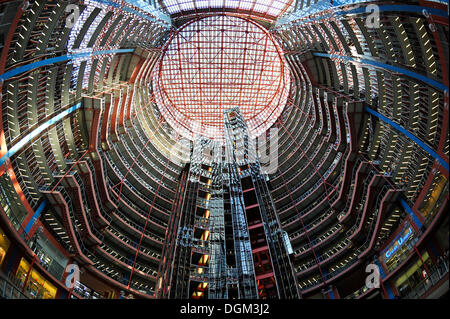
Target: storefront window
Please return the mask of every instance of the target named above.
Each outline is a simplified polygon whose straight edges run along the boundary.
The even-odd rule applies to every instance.
[[[68,258],[63,255],[48,239],[45,235],[38,231],[37,231],[35,235],[35,240],[30,247],[36,254],[39,260],[41,265],[48,271],[57,279],[62,279],[63,274],[68,261]]]
[[[10,242],[6,235],[0,227],[0,266],[2,265],[7,251],[10,245]]]
[[[29,276],[27,284],[25,288],[25,294],[31,298],[42,299],[54,299],[56,295],[57,290],[55,286],[50,283],[39,273],[36,270],[32,269]],[[22,258],[16,273],[16,278],[22,288],[25,283],[28,273],[30,269],[30,264],[26,260]]]
[[[429,280],[428,275],[424,266],[419,258],[417,258],[416,262],[402,275],[396,280],[395,285],[401,297],[407,296],[410,292],[414,290],[418,285],[425,281]],[[426,251],[422,256],[422,259],[425,263],[429,270],[431,264],[431,259]]]
[[[75,284],[74,288],[74,292],[81,296],[82,298],[87,299],[101,299],[102,297],[102,295],[101,294],[86,286],[81,283],[82,282],[77,281]]]
[[[430,223],[435,215],[439,210],[443,201],[448,194],[448,181],[443,174],[436,174],[425,198],[419,207],[419,210],[425,219],[425,223],[426,225]]]

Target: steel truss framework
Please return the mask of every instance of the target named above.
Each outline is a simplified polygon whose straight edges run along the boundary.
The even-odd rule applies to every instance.
[[[286,298],[299,298],[299,292],[288,251],[293,251],[283,238],[288,235],[283,232],[266,181],[260,171],[259,160],[250,160],[249,135],[243,118],[237,108],[225,111],[225,155],[221,144],[204,138],[196,138],[190,166],[184,171],[190,170],[186,179],[186,173],[176,193],[184,193],[182,202],[177,201],[174,206],[171,225],[179,224],[172,230],[171,239],[166,242],[164,259],[173,261],[171,273],[165,272],[160,275],[159,297],[182,298],[191,297],[195,299],[206,298],[218,299],[227,298],[253,299]],[[176,243],[172,238],[178,233]]]
[[[84,0],[86,7],[73,29],[65,28],[66,4],[53,0],[37,0],[27,8],[15,1],[1,2],[0,15],[8,23],[7,12],[13,19],[4,43],[0,65],[1,134],[0,199],[0,223],[10,236],[16,232],[24,239],[2,265],[15,265],[22,257],[48,279],[56,278],[59,296],[85,298],[67,289],[57,269],[64,269],[67,259],[47,269],[37,266],[33,251],[38,252],[31,241],[36,234],[43,235],[57,246],[40,252],[60,251],[108,286],[107,298],[121,290],[143,298],[164,297],[170,282],[158,285],[157,277],[167,277],[175,260],[161,249],[166,242],[176,243],[178,233],[173,230],[182,216],[182,200],[204,200],[193,193],[189,196],[188,170],[181,173],[182,165],[169,159],[170,147],[178,139],[157,109],[151,87],[152,73],[160,54],[159,45],[168,38],[165,28],[128,10],[125,1]],[[434,244],[435,226],[442,223],[448,203],[448,56],[444,55],[448,22],[447,6],[435,2],[421,1],[413,5],[398,2],[388,5],[380,3],[382,27],[373,31],[363,23],[367,13],[345,7],[315,14],[274,29],[282,44],[293,80],[287,105],[275,126],[280,129],[280,167],[267,183],[282,227],[292,244],[293,266],[303,298],[321,294],[327,297],[363,298],[374,292],[365,286],[350,294],[347,284],[349,275],[364,271],[364,262],[375,260],[387,276],[380,282],[384,298],[404,297],[406,293],[396,289],[396,280],[407,272],[408,263],[420,260],[426,251],[433,258],[438,256],[430,244]],[[212,180],[209,219],[201,217],[192,223],[202,236],[192,251],[202,257],[195,266],[204,273],[187,273],[190,298],[236,297],[238,272],[225,272],[220,243],[225,235],[225,248],[234,247],[236,224],[230,211],[222,216],[218,211],[229,209],[230,201],[243,204],[253,193],[264,210],[257,188],[265,188],[263,180],[251,180],[255,190],[240,186],[238,169],[227,167],[227,177],[234,176],[235,184]],[[401,232],[411,226],[419,244],[391,264],[383,256]],[[255,256],[255,268],[263,269],[274,256],[258,250]],[[265,297],[273,281],[270,274],[272,267],[266,270],[261,296]],[[252,234],[263,237],[262,226],[253,222]],[[209,175],[216,176],[226,167],[213,166]],[[212,275],[205,271],[207,266],[219,270]],[[222,196],[214,187],[217,183],[224,190]],[[198,11],[203,16],[217,13]],[[171,199],[179,203],[171,209]],[[208,249],[198,244],[208,242]],[[16,274],[16,266],[8,274]]]
[[[197,13],[200,11],[219,11],[224,12],[229,10],[246,13],[268,19],[275,19],[293,8],[294,0],[215,0],[161,0],[162,7],[167,10],[170,15],[183,15],[193,13]]]
[[[281,49],[264,28],[249,20],[227,15],[219,15],[200,19],[196,19],[181,27],[172,37],[166,46],[155,74],[155,94],[160,110],[170,125],[186,138],[194,139],[195,135],[201,135],[212,139],[223,140],[223,110],[238,106],[247,123],[251,136],[258,136],[267,130],[274,123],[281,113],[288,97],[291,77]]]

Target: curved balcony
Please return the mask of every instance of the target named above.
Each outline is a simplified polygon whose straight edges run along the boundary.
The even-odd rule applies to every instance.
[[[385,186],[383,190],[379,195],[377,199],[376,208],[373,220],[366,227],[365,231],[368,235],[366,241],[368,240],[369,242],[367,249],[363,251],[359,256],[359,258],[363,258],[369,254],[369,252],[374,250],[374,246],[377,239],[381,231],[382,224],[384,221],[386,216],[389,212],[390,208],[394,202],[396,202],[402,191],[395,189],[389,189]]]
[[[82,265],[93,265],[92,261],[85,255],[86,250],[85,250],[83,242],[80,237],[77,230],[74,230],[74,226],[72,220],[71,214],[69,209],[70,199],[67,194],[64,198],[61,192],[65,190],[61,187],[57,187],[56,190],[52,190],[49,188],[45,188],[41,189],[41,193],[44,194],[49,201],[57,211],[61,219],[64,226],[69,239],[69,241],[73,250],[74,258]]]
[[[103,208],[100,203],[96,200],[99,193],[95,183],[93,175],[87,161],[80,161],[74,165],[74,163],[69,162],[68,165],[73,166],[82,177],[85,185],[86,195],[90,210],[93,216],[93,219],[99,228],[106,226],[110,223],[104,216],[109,217],[103,210]]]
[[[116,245],[120,245],[122,250],[135,255],[137,251],[137,247],[139,246],[139,242],[132,240],[112,227],[108,227],[105,231],[105,236],[110,239],[110,242],[114,242]],[[157,268],[159,264],[161,255],[153,251],[146,247],[141,243],[139,250],[138,257]]]
[[[147,229],[144,230],[143,226],[133,221],[119,210],[115,211],[117,212],[112,213],[112,217],[113,217],[115,221],[117,226],[119,227],[125,232],[137,238],[144,232],[144,240],[148,241],[148,243],[152,245],[152,247],[160,248],[164,241],[164,238],[160,236],[156,236],[155,234],[151,232]]]
[[[366,162],[361,162],[356,171],[355,182],[351,187],[353,190],[352,195],[347,201],[346,207],[344,209],[338,216],[338,219],[340,223],[347,226],[352,222],[352,218],[354,218],[356,213],[357,206],[360,202],[363,197],[366,193],[368,183],[367,178],[371,174],[375,174],[370,169],[370,164]]]
[[[61,185],[63,185],[71,195],[75,215],[80,224],[81,231],[87,245],[97,245],[101,244],[101,236],[98,231],[94,227],[92,222],[90,219],[90,215],[87,214],[85,207],[88,207],[82,197],[82,192],[85,191],[80,188],[79,180],[82,183],[79,177],[78,173],[70,172],[64,176],[55,176],[56,178],[61,180]]]
[[[332,147],[331,145],[327,148],[326,152],[319,162],[317,169],[314,168],[312,170],[309,165],[303,166],[305,171],[308,167],[311,172],[304,177],[300,174],[304,171],[303,170],[299,173],[303,178],[298,178],[294,181],[297,183],[295,186],[290,186],[288,180],[283,187],[287,187],[293,190],[289,193],[294,196],[296,192],[302,189],[308,188],[314,180],[311,178],[315,177],[320,178],[319,174],[323,176],[330,167],[326,167],[323,165],[330,162],[326,161],[330,158],[334,158],[330,155],[332,152]],[[273,196],[275,203],[281,203],[289,197],[289,194],[283,193],[277,196]],[[329,164],[333,166],[333,163]],[[291,179],[294,180],[295,178]]]
[[[108,175],[113,183],[116,184],[112,186],[118,185],[118,190],[120,190],[129,197],[131,201],[133,206],[139,206],[139,210],[145,210],[151,207],[158,216],[167,220],[169,215],[169,210],[161,206],[155,202],[149,199],[144,197],[144,195],[139,193],[127,179],[121,174],[119,170],[110,157],[109,153],[105,152],[105,160],[107,164],[108,172],[111,172],[111,175]],[[118,198],[117,193],[115,198]]]
[[[367,234],[365,230],[367,224],[373,221],[373,214],[377,213],[377,209],[380,206],[375,204],[379,204],[384,201],[384,197],[387,192],[387,187],[383,187],[387,181],[383,177],[383,175],[373,175],[367,187],[367,194],[362,202],[364,206],[362,210],[359,213],[354,226],[351,228],[354,229],[349,237],[350,241],[357,241]],[[377,198],[379,199],[377,202]]]

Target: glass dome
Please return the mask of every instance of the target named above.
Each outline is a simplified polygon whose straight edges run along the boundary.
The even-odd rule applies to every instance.
[[[257,137],[271,127],[281,113],[286,103],[289,92],[290,74],[281,49],[266,30],[250,20],[224,15],[197,19],[185,25],[177,31],[164,49],[159,65],[155,73],[155,96],[160,110],[170,125],[186,138],[193,139],[197,134],[218,140],[223,139],[223,111],[238,106],[246,121],[250,134]]]

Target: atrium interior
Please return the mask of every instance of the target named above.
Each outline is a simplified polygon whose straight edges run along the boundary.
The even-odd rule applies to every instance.
[[[437,299],[448,295],[449,200],[449,0],[376,1],[341,0],[0,0],[0,299]]]

